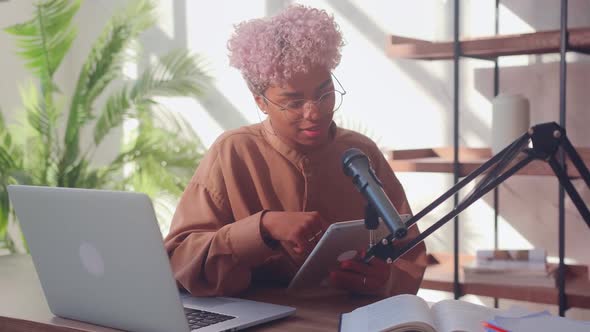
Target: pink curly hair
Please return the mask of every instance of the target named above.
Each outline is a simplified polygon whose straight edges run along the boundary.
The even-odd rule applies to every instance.
[[[235,32],[228,42],[230,65],[240,70],[245,79],[251,84],[250,88],[258,92],[264,91],[271,84],[280,86],[297,73],[307,72],[313,67],[317,65],[332,71],[339,63],[341,58],[340,48],[344,45],[341,33],[333,18],[324,11],[299,5],[292,5],[280,13],[272,17],[249,20],[235,26]]]

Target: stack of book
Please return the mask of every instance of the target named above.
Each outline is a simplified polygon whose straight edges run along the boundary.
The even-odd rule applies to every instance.
[[[465,282],[476,283],[486,283],[506,285],[540,287],[555,287],[556,282],[555,279],[556,265],[548,265],[545,250],[536,248],[528,250],[478,250],[474,261],[463,266]]]

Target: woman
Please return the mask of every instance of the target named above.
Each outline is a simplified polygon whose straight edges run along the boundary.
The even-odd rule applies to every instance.
[[[180,285],[194,295],[237,295],[255,283],[279,282],[285,285],[294,275],[330,223],[363,218],[366,202],[342,171],[341,156],[346,149],[353,147],[361,149],[369,158],[388,195],[400,213],[411,213],[404,191],[375,143],[363,135],[337,127],[332,120],[333,113],[340,105],[345,91],[331,72],[339,63],[342,37],[336,24],[326,12],[298,5],[288,8],[274,17],[240,23],[228,44],[231,65],[240,70],[259,108],[268,117],[263,122],[224,133],[214,143],[201,163],[179,202],[165,245],[170,257],[175,277]],[[335,287],[358,293],[378,294],[383,296],[417,292],[425,267],[425,247],[421,244],[390,266],[378,258],[366,264],[353,260],[342,262],[340,269],[330,274],[330,282]],[[406,238],[411,239],[419,233],[414,226]]]

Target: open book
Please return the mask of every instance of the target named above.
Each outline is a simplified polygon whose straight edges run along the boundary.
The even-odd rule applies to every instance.
[[[424,300],[418,296],[405,294],[388,298],[369,305],[358,308],[349,313],[342,314],[340,324],[340,332],[375,331],[388,331],[401,332],[405,331],[432,332],[477,331],[483,331],[482,323],[501,313],[501,310],[474,304],[458,300],[443,300],[431,306]]]

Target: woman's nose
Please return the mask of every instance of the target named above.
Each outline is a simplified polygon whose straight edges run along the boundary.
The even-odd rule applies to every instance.
[[[315,101],[307,101],[304,106],[304,116],[306,119],[310,119],[312,120],[321,117],[321,111],[319,107],[319,104]]]

